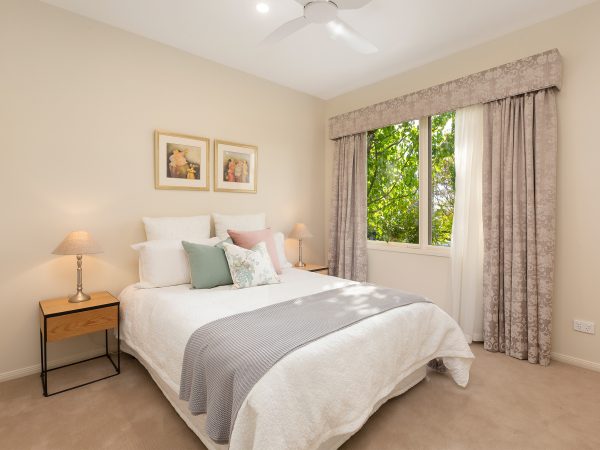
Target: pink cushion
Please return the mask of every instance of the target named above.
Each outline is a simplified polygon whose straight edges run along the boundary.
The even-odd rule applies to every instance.
[[[243,231],[227,230],[227,232],[233,241],[234,244],[246,249],[251,249],[260,242],[265,242],[268,252],[275,270],[279,274],[281,274],[281,269],[273,234],[272,229],[268,228],[263,230],[249,231]]]

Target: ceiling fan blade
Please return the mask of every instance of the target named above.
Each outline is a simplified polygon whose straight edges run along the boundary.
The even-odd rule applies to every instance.
[[[303,6],[304,6],[312,0],[295,0],[295,1]]]
[[[303,16],[285,23],[270,34],[264,39],[263,43],[269,44],[278,42],[292,34],[296,32],[305,26],[309,24],[308,20]]]
[[[337,19],[327,24],[327,28],[332,39],[337,40],[341,40],[343,41],[354,50],[363,54],[370,54],[378,52],[378,48],[343,21]]]
[[[333,2],[337,5],[339,10],[346,9],[357,9],[361,8],[365,6],[373,0],[333,0]]]

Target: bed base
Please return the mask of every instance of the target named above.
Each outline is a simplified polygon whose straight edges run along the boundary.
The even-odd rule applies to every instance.
[[[191,414],[187,406],[187,402],[180,400],[177,392],[173,391],[141,357],[132,349],[124,343],[121,343],[121,350],[135,357],[145,368],[175,410],[188,426],[198,437],[207,448],[209,450],[229,450],[229,444],[218,444],[210,438],[205,430],[205,422],[206,418],[205,414],[195,416]],[[399,382],[389,395],[380,400],[374,407],[369,416],[371,416],[386,402],[390,399],[403,394],[416,385],[425,378],[427,371],[426,364],[413,372]],[[362,427],[362,425],[352,432],[334,436],[320,446],[318,450],[330,450],[338,448]]]

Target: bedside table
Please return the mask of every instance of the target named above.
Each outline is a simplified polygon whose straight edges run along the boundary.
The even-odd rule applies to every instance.
[[[106,291],[91,294],[91,299],[87,301],[78,303],[70,303],[67,297],[39,301],[40,313],[40,340],[41,362],[41,374],[43,393],[46,397],[87,385],[98,381],[118,375],[120,371],[120,347],[119,334],[120,330],[119,309],[119,300]],[[100,331],[105,330],[105,354],[50,369],[47,365],[47,343],[59,341],[73,337]],[[68,366],[89,361],[103,357],[107,357],[115,369],[115,373],[101,378],[49,394],[48,389],[48,372]],[[110,356],[108,349],[108,329],[117,329],[117,360],[116,364]]]
[[[304,270],[321,274],[328,275],[329,271],[328,266],[323,265],[306,263],[307,264],[303,267],[299,267],[295,266],[292,266],[297,269]]]

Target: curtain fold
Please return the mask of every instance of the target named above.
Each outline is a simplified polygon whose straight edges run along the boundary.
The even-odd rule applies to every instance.
[[[484,104],[483,218],[484,233],[484,345],[487,350],[503,352],[514,357],[545,365],[550,362],[552,301],[554,274],[556,181],[557,121],[555,89],[551,88]]]
[[[451,251],[452,285],[452,316],[460,325],[468,341],[483,341],[483,230],[482,207],[483,114],[483,105],[476,105],[456,110],[455,127],[455,161],[456,179]]]
[[[333,165],[331,210],[331,217],[329,239],[329,269],[331,274],[338,277],[360,281],[366,281],[367,277],[367,196],[366,192],[367,182],[367,151],[366,132],[340,138],[335,141],[335,147]]]

